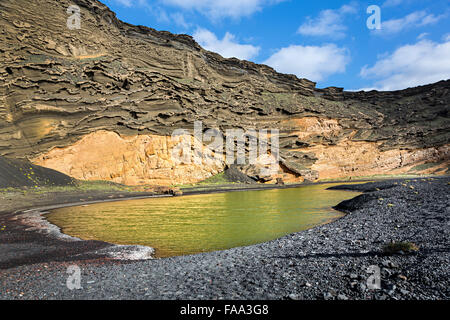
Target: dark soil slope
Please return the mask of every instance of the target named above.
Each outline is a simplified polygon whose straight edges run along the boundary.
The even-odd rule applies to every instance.
[[[26,161],[11,159],[0,156],[0,188],[16,187],[60,186],[73,184],[74,180],[70,177],[57,171],[34,165]]]

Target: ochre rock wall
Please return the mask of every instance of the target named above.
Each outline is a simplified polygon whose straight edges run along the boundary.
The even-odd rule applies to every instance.
[[[198,153],[194,152],[194,146],[201,148],[200,143],[190,136],[177,137],[149,135],[121,136],[114,132],[101,130],[87,135],[73,145],[62,148],[56,148],[32,160],[35,164],[59,171],[77,179],[86,180],[107,180],[130,185],[169,185],[199,182],[222,171],[225,166],[225,161],[208,161]],[[432,148],[409,150],[401,150],[397,149],[385,151],[378,150],[379,143],[347,140],[332,146],[315,145],[305,148],[294,149],[299,153],[312,155],[317,159],[310,169],[318,173],[318,179],[335,179],[377,175],[398,174],[407,173],[417,165],[429,162],[440,163],[431,168],[421,170],[413,173],[432,173],[448,167],[449,149],[448,145],[437,148]],[[175,148],[183,139],[190,139],[192,143],[191,156],[191,163],[181,163],[172,156]],[[285,168],[282,164],[278,173],[273,173],[268,183],[275,183],[277,178],[282,178],[285,183],[299,183],[305,181],[302,176]],[[211,157],[211,152],[203,146],[205,152]],[[302,136],[306,136],[306,132],[302,132]]]
[[[175,140],[171,137],[151,135],[121,136],[114,132],[106,131],[99,131],[87,135],[73,145],[63,148],[54,148],[49,152],[32,160],[36,164],[62,172],[77,179],[86,180],[106,180],[129,185],[141,185],[145,184],[158,185],[167,185],[198,182],[214,175],[222,171],[224,167],[223,162],[205,161],[192,151],[191,164],[184,164],[173,160],[172,153],[177,144],[181,143],[183,138],[191,139],[191,137],[179,137]]]

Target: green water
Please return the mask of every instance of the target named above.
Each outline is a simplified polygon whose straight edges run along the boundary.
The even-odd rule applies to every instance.
[[[254,244],[271,240],[325,223],[342,216],[339,212],[332,210],[331,207],[346,199],[354,198],[358,193],[343,191],[325,190],[330,184],[298,187],[294,189],[280,189],[256,191],[247,191],[188,196],[103,203],[80,207],[71,207],[54,210],[46,216],[50,222],[62,228],[64,233],[87,240],[101,240],[117,244],[144,245],[156,248],[156,257],[165,257],[213,251]]]

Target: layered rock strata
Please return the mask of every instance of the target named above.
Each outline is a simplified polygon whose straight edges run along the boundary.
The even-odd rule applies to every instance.
[[[170,137],[175,129],[192,129],[195,121],[201,121],[205,130],[212,129],[224,132],[228,129],[279,129],[281,170],[267,182],[275,182],[277,177],[294,182],[309,180],[411,172],[420,173],[448,173],[450,132],[449,128],[450,80],[415,88],[391,92],[347,92],[339,88],[317,89],[314,82],[276,72],[270,67],[236,59],[225,59],[200,47],[189,35],[178,35],[121,22],[106,6],[95,0],[54,1],[48,0],[1,0],[0,8],[0,155],[31,160],[37,164],[58,170],[79,179],[103,179],[130,184],[165,184],[194,182],[215,174],[224,168],[224,163],[186,165],[173,163],[168,157],[173,147]],[[77,5],[81,11],[81,29],[67,28],[67,7]]]

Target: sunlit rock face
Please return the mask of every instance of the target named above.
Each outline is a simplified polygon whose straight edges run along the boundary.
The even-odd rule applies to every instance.
[[[196,182],[222,170],[225,164],[175,164],[167,156],[172,144],[168,140],[175,129],[182,128],[192,130],[195,121],[202,121],[204,130],[214,129],[224,132],[228,129],[278,129],[279,135],[281,168],[267,183],[275,182],[277,177],[290,182],[377,174],[418,173],[446,173],[449,163],[450,123],[449,119],[450,81],[442,81],[435,84],[393,92],[347,92],[337,88],[317,89],[313,82],[290,75],[279,74],[269,67],[235,59],[227,59],[203,49],[188,35],[177,35],[122,23],[106,6],[95,0],[56,1],[46,0],[1,0],[0,8],[0,155],[32,159],[35,163],[59,170],[79,179],[104,179],[129,184],[163,184]],[[75,3],[81,9],[81,29],[67,29],[67,8]]]
[[[62,148],[54,148],[49,152],[34,159],[34,163],[62,172],[77,179],[86,180],[108,180],[128,185],[141,185],[145,184],[158,185],[167,185],[198,182],[223,171],[224,165],[223,161],[206,161],[210,158],[204,158],[201,154],[194,152],[194,147],[199,145],[191,136],[185,137],[181,136],[176,138],[152,135],[121,136],[114,132],[104,131],[100,131],[84,136],[81,140],[70,146]],[[184,139],[192,139],[191,147],[189,154],[190,160],[183,162],[182,152],[187,149],[183,145]]]

